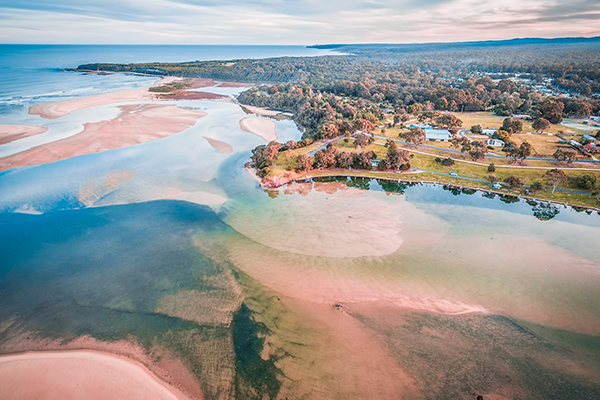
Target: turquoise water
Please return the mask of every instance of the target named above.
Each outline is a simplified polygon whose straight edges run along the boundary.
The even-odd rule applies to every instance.
[[[247,116],[236,103],[201,101],[171,103],[209,113],[191,128],[173,136],[135,146],[77,157],[50,164],[0,172],[0,352],[45,348],[48,339],[65,344],[82,335],[110,343],[123,340],[140,345],[157,364],[165,353],[180,361],[197,380],[206,398],[394,398],[400,391],[407,398],[474,398],[478,393],[491,398],[592,398],[600,396],[600,263],[600,214],[429,185],[341,178],[301,182],[270,191],[260,188],[244,169],[252,148],[265,141],[240,129],[239,120]],[[123,75],[97,76],[63,72],[58,69],[89,61],[180,61],[191,59],[315,54],[300,47],[148,47],[4,46],[0,113],[5,124],[48,124],[54,131],[80,125],[91,117],[101,119],[113,112],[107,105],[52,121],[26,114],[29,105],[151,84],[153,79]],[[298,140],[301,134],[291,120],[276,121],[279,141]],[[204,138],[223,140],[233,147],[232,155],[219,154]]]

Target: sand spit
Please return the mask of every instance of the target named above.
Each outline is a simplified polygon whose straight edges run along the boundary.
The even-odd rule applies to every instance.
[[[234,151],[233,150],[232,146],[227,143],[214,139],[208,137],[204,137],[213,148],[214,148],[222,154],[230,154]]]
[[[240,120],[240,125],[241,129],[245,131],[259,136],[267,142],[275,141],[278,138],[276,130],[276,126],[275,122],[269,119],[265,118],[248,117]]]
[[[34,136],[45,132],[49,129],[47,127],[39,126],[15,125],[0,125],[0,145],[8,143],[31,136]]]
[[[234,82],[223,82],[219,84],[216,86],[221,87],[249,87],[254,85],[248,83]]]
[[[60,102],[36,105],[29,108],[29,114],[34,115],[39,115],[43,118],[50,119],[55,119],[65,116],[74,111],[97,106],[102,105],[125,102],[153,100],[157,98],[156,94],[150,92],[148,87],[106,93],[99,95],[68,100]],[[166,77],[157,82],[154,86],[164,85],[181,79],[182,78]]]
[[[173,400],[183,398],[171,390],[167,385],[138,362],[122,357],[86,350],[64,351],[32,352],[21,354],[0,356],[0,376],[3,383],[0,387],[0,398],[61,400],[76,399],[98,400],[109,399],[125,399],[130,400],[156,399]]]
[[[120,105],[121,113],[117,118],[111,120],[85,124],[82,132],[68,138],[42,145],[23,152],[6,157],[0,160],[0,170],[49,163],[77,156],[125,147],[169,136],[181,132],[195,124],[198,118],[205,117],[206,113],[187,110],[172,105],[152,104]]]
[[[245,110],[249,112],[257,115],[266,116],[275,116],[281,114],[281,112],[267,109],[262,107],[258,107],[247,105],[241,105]]]
[[[137,101],[147,101],[155,99],[156,96],[148,91],[148,88],[141,88],[107,93],[95,96],[73,99],[54,103],[35,105],[29,108],[29,114],[34,115],[39,115],[43,118],[52,119],[63,117],[74,111],[86,108],[115,103]]]

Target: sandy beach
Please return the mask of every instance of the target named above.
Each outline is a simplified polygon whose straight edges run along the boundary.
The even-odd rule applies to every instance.
[[[136,104],[119,106],[121,113],[117,118],[111,120],[85,124],[82,132],[68,138],[49,143],[0,159],[0,170],[48,163],[87,154],[126,147],[169,136],[183,131],[194,125],[197,119],[203,117],[206,113],[188,110],[171,105],[155,104]]]
[[[270,110],[262,107],[258,107],[247,105],[242,105],[244,104],[240,105],[247,111],[254,114],[264,116],[275,116],[279,114],[282,112]]]
[[[150,399],[173,400],[184,398],[171,390],[169,386],[139,363],[126,358],[90,350],[70,350],[62,351],[31,352],[0,356],[0,399],[27,399],[64,400],[75,399],[98,400],[110,399],[143,400]]]
[[[0,145],[12,142],[13,141],[40,134],[46,132],[49,128],[41,126],[15,125],[0,125]]]
[[[275,122],[269,119],[265,118],[248,117],[240,120],[240,125],[241,129],[245,131],[259,136],[267,142],[275,141],[278,138],[276,130],[276,126]]]

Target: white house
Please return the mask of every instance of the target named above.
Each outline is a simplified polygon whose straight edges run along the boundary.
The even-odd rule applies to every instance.
[[[436,129],[427,129],[423,132],[425,132],[425,139],[431,141],[449,141],[452,137],[452,136],[448,130]]]
[[[495,139],[488,139],[486,142],[488,146],[497,147],[502,147],[506,144],[501,140]]]
[[[498,130],[491,128],[493,129],[487,128],[483,129],[482,130],[482,134],[484,134],[490,136],[494,134]]]

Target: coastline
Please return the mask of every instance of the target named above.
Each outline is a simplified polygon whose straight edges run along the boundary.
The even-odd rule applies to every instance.
[[[363,173],[346,173],[342,171],[326,170],[313,170],[302,174],[291,171],[285,172],[276,176],[268,176],[259,181],[261,187],[268,189],[276,189],[294,182],[308,180],[320,177],[340,177],[363,178],[382,180],[401,183],[418,184],[418,183],[439,185],[451,188],[473,190],[489,194],[493,194],[507,197],[511,197],[550,203],[558,205],[595,211],[600,212],[600,207],[586,206],[546,199],[529,195],[505,193],[491,189],[486,189],[456,184],[452,184],[431,180],[420,180],[418,181],[398,179],[375,175],[370,170],[357,170]],[[258,176],[256,168],[251,167],[250,170],[254,171],[253,176]],[[315,174],[310,172],[321,171],[326,173],[320,174]]]
[[[63,350],[29,351],[0,355],[0,369],[5,381],[0,392],[0,397],[27,398],[40,396],[47,399],[78,399],[84,397],[91,400],[101,400],[106,398],[140,400],[151,398],[166,400],[184,400],[191,399],[162,379],[140,362],[124,356],[96,350]]]

